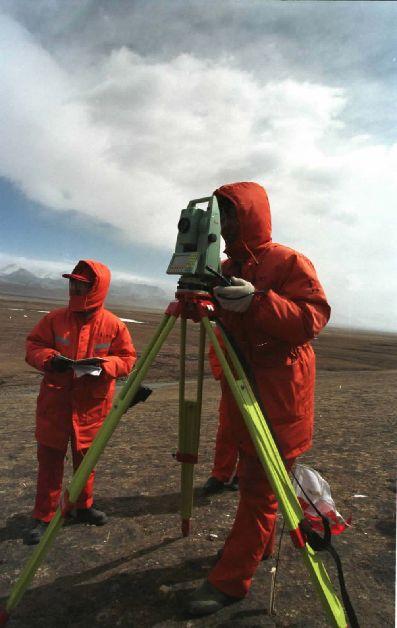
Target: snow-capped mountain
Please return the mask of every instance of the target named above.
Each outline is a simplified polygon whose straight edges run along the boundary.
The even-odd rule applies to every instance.
[[[15,264],[10,264],[0,269],[0,294],[25,297],[48,298],[67,301],[68,297],[68,285],[66,280],[59,276],[55,278],[46,272],[46,276],[39,276],[24,268],[19,267]],[[154,284],[143,283],[114,278],[109,291],[108,302],[121,305],[125,304],[129,306],[136,305],[152,307],[164,307],[172,297],[172,294]]]

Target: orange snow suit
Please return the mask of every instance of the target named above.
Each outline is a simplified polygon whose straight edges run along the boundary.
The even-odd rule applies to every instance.
[[[136,360],[136,353],[126,326],[118,317],[103,307],[110,283],[110,271],[105,265],[92,260],[82,260],[90,268],[95,277],[93,287],[85,298],[79,297],[83,311],[72,311],[73,296],[70,300],[69,307],[57,309],[43,317],[28,336],[27,343],[26,362],[44,373],[37,402],[36,425],[36,438],[38,442],[39,478],[38,494],[41,493],[43,503],[45,491],[52,491],[51,507],[47,504],[39,509],[36,502],[36,517],[45,520],[51,519],[58,498],[62,479],[63,463],[69,440],[71,441],[75,466],[87,450],[111,408],[116,378],[128,375]],[[78,378],[71,369],[61,373],[51,370],[51,360],[57,353],[72,359],[92,357],[101,357],[106,359],[101,365],[103,372],[98,376],[84,375]],[[54,464],[57,457],[59,480],[50,484],[51,469],[47,466]],[[93,482],[93,475],[88,484]]]
[[[301,254],[287,247],[272,242],[270,208],[265,190],[256,183],[236,183],[220,187],[215,193],[230,200],[236,208],[240,237],[225,249],[229,257],[222,265],[223,275],[241,277],[254,285],[256,292],[247,311],[238,313],[219,308],[221,322],[236,342],[251,370],[256,382],[257,393],[264,407],[266,416],[285,462],[289,468],[297,456],[310,448],[312,441],[314,413],[315,356],[309,341],[319,333],[329,319],[330,308],[311,262]],[[242,598],[248,590],[254,572],[263,554],[270,554],[274,536],[277,503],[242,418],[226,382],[222,376],[221,421],[227,424],[239,451],[239,464],[237,472],[239,477],[240,501],[234,525],[225,545],[222,557],[210,573],[209,581],[226,594]]]

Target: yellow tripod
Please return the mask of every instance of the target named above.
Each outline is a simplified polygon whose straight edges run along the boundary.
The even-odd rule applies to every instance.
[[[303,518],[303,513],[286,470],[265,419],[238,358],[226,336],[221,332],[227,357],[221,347],[210,321],[214,316],[216,310],[209,294],[203,290],[177,290],[176,300],[169,305],[154,336],[114,402],[110,412],[64,494],[60,506],[37,547],[32,554],[15,584],[4,608],[0,610],[0,625],[5,625],[12,610],[19,602],[69,512],[74,506],[89,476],[122,416],[129,408],[152,363],[175,324],[176,319],[181,318],[179,416],[179,433],[177,458],[181,463],[181,501],[182,535],[189,535],[193,503],[194,466],[198,455],[206,333],[213,346],[227,381],[246,424],[260,460],[279,502],[284,519],[292,540],[302,557],[320,598],[329,623],[335,627],[341,628],[347,625],[344,610],[337,596],[319,555],[308,545],[299,525]],[[185,400],[186,328],[188,319],[200,324],[197,388],[196,400]]]

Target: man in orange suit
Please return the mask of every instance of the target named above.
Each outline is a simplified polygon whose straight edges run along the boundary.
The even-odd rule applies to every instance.
[[[272,241],[270,207],[265,190],[257,183],[244,182],[225,185],[215,191],[220,209],[222,235],[226,243],[227,260],[223,264],[222,273],[231,279],[232,286],[215,288],[214,293],[219,305],[219,319],[238,347],[255,381],[255,389],[287,468],[291,468],[297,457],[311,447],[314,417],[315,357],[310,342],[326,324],[330,315],[330,308],[312,263],[300,253]],[[259,562],[272,553],[278,504],[226,380],[221,376],[222,397],[220,423],[224,422],[228,435],[238,449],[239,458],[238,471],[240,499],[234,523],[218,561],[203,584],[190,599],[187,610],[193,615],[208,615],[246,595]]]
[[[111,277],[109,269],[101,263],[93,260],[81,260],[71,273],[62,275],[69,280],[69,306],[51,312],[42,318],[27,338],[26,362],[44,374],[37,402],[36,427],[38,470],[36,500],[33,514],[34,526],[25,537],[25,544],[37,544],[59,505],[62,485],[64,461],[70,440],[74,469],[77,469],[111,407],[116,378],[127,375],[136,361],[136,353],[126,326],[118,317],[104,308]],[[90,476],[76,504],[75,517],[78,521],[95,525],[104,525],[107,521],[106,514],[93,507],[94,470]],[[64,358],[75,360],[94,357],[91,374],[80,374]]]

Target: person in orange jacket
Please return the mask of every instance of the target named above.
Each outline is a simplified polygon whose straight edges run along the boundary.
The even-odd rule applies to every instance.
[[[216,190],[221,216],[221,231],[226,244],[227,259],[222,266],[222,273],[231,279],[232,286],[214,288],[214,294],[219,305],[219,319],[238,347],[255,381],[255,389],[286,466],[289,470],[298,456],[311,447],[314,416],[315,356],[310,341],[316,337],[329,320],[330,308],[312,263],[304,255],[272,241],[270,208],[266,192],[258,183],[242,182],[225,185]],[[272,552],[278,504],[225,378],[221,376],[222,401],[221,410],[227,419],[231,436],[239,451],[238,473],[240,498],[234,523],[218,560],[203,584],[191,597],[187,610],[193,615],[208,615],[245,596],[260,561]]]
[[[77,469],[111,407],[116,378],[128,375],[136,360],[136,353],[126,326],[117,316],[103,308],[110,284],[111,273],[104,264],[91,260],[80,260],[72,272],[62,276],[69,279],[69,305],[51,312],[42,318],[27,337],[26,362],[44,374],[37,401],[36,430],[38,469],[36,499],[33,513],[34,525],[25,538],[25,544],[37,544],[54,514],[60,501],[65,457],[70,440],[74,469]],[[76,504],[75,517],[77,521],[102,526],[107,522],[106,514],[93,507],[94,470],[90,476]],[[100,374],[82,374],[69,366],[64,357],[74,360],[93,357],[99,360],[91,366]]]

